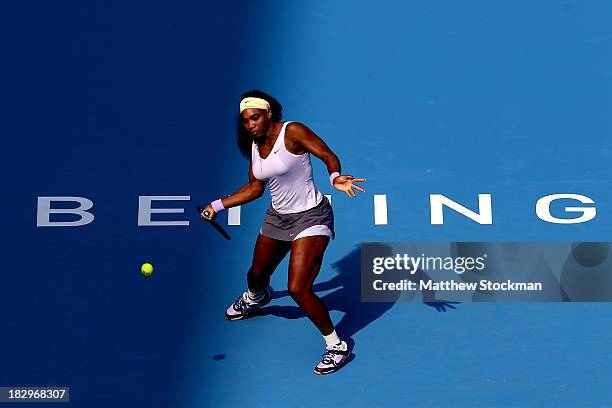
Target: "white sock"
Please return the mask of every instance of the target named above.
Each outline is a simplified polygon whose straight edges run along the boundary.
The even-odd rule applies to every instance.
[[[247,290],[249,299],[255,302],[258,302],[264,298],[265,294],[265,290],[263,290],[259,292],[253,292],[248,289]]]
[[[337,345],[337,344],[341,343],[341,341],[336,332],[334,328],[333,332],[328,335],[323,335],[323,337],[325,341],[327,346]]]

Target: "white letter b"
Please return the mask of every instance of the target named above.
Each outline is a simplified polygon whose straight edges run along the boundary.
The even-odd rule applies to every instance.
[[[94,215],[88,211],[93,207],[93,202],[87,198],[79,197],[38,197],[37,216],[37,227],[47,227],[82,226],[91,223],[94,219]],[[50,222],[50,214],[72,214],[80,216],[79,220],[74,221]],[[54,201],[65,202],[74,202],[79,203],[79,207],[74,209],[52,209],[50,203]]]

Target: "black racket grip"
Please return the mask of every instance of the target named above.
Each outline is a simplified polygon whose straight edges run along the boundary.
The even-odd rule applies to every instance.
[[[201,206],[197,205],[196,204],[196,208],[199,214],[200,213],[202,215],[203,208]],[[206,218],[210,219],[211,214],[209,213],[211,212],[207,211],[203,214]]]
[[[210,224],[227,240],[231,240],[231,238],[227,232],[215,221],[209,218],[211,214],[207,209],[205,212],[204,210],[204,215],[207,219]],[[202,206],[196,205],[196,210],[197,208],[198,213],[202,214],[203,210]]]

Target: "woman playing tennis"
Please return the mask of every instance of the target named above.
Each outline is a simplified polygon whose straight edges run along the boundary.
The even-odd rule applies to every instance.
[[[225,317],[230,320],[243,319],[255,310],[270,302],[271,296],[268,288],[271,275],[286,255],[290,252],[288,279],[288,290],[291,296],[322,334],[327,346],[322,360],[314,369],[315,374],[327,374],[336,371],[346,362],[350,352],[347,343],[339,338],[329,315],[327,307],[311,289],[322,264],[323,256],[330,239],[335,238],[333,210],[327,198],[320,193],[314,182],[310,156],[314,155],[326,165],[331,185],[351,197],[357,196],[355,190],[366,191],[355,183],[366,181],[349,175],[340,175],[341,168],[339,160],[322,139],[301,123],[288,121],[282,122],[282,107],[277,100],[264,92],[253,90],[242,95],[240,104],[238,144],[242,153],[250,159],[249,182],[229,196],[212,202],[202,211],[201,216],[204,220],[213,220],[221,210],[247,203],[261,197],[267,184],[272,198],[255,245],[252,263],[247,275],[247,290],[226,310]]]

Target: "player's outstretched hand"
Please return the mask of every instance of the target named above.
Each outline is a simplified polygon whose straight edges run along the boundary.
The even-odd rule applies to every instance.
[[[211,204],[209,204],[201,211],[200,215],[201,219],[207,221],[212,221],[216,218],[216,213],[213,208]]]
[[[340,175],[333,180],[334,186],[337,189],[346,193],[350,197],[356,197],[356,193],[353,188],[361,192],[365,192],[365,190],[359,186],[353,183],[362,182],[366,182],[365,178],[355,178],[350,175]]]

